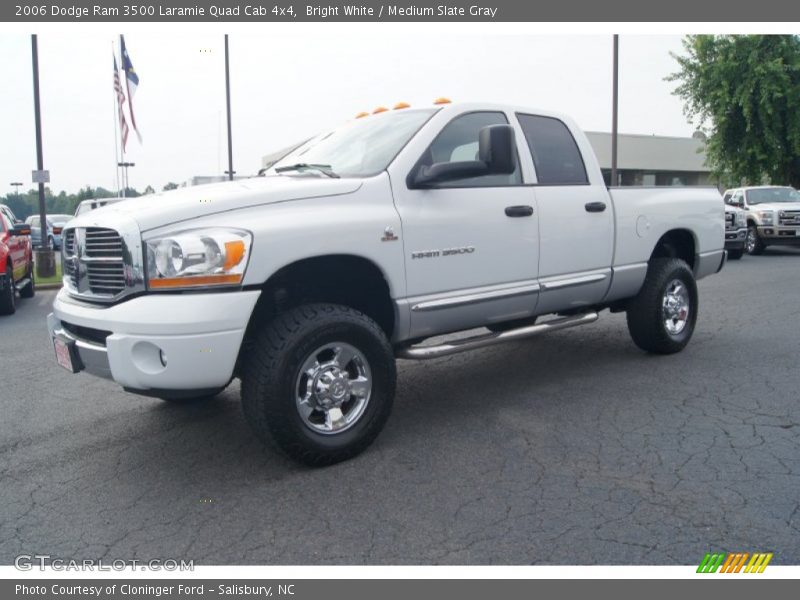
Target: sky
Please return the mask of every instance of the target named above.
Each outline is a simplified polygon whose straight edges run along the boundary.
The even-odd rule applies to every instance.
[[[360,111],[404,101],[416,106],[427,105],[441,95],[457,101],[490,101],[554,110],[569,114],[587,131],[611,131],[612,39],[610,35],[543,35],[409,34],[387,33],[337,35],[333,26],[330,34],[309,33],[277,35],[233,34],[229,38],[234,166],[237,174],[254,174],[260,167],[261,157],[350,119]],[[143,143],[131,132],[125,159],[137,165],[129,171],[130,185],[142,191],[148,184],[158,190],[169,181],[180,183],[196,175],[220,175],[227,167],[223,35],[160,34],[126,34],[126,47],[141,81],[133,102]],[[87,185],[115,189],[115,96],[113,90],[112,44],[118,40],[117,32],[94,29],[90,32],[38,35],[44,159],[54,191],[74,192]],[[677,68],[670,52],[682,52],[680,36],[623,34],[620,39],[620,133],[690,136],[695,129],[683,116],[681,100],[671,94],[674,85],[663,79]],[[0,195],[12,191],[10,181],[21,181],[32,188],[30,171],[36,167],[30,36],[0,32],[0,81],[4,82],[0,103]]]

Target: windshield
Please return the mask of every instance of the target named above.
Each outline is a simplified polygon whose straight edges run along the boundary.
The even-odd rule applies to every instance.
[[[749,204],[754,205],[765,203],[800,202],[800,193],[795,189],[788,187],[775,187],[773,188],[763,188],[747,190],[747,200]]]
[[[406,110],[370,116],[352,121],[332,131],[316,136],[281,159],[269,169],[268,173],[275,173],[277,169],[301,164],[312,165],[324,165],[337,175],[343,177],[365,177],[374,175],[386,169],[397,154],[437,109],[428,109]]]

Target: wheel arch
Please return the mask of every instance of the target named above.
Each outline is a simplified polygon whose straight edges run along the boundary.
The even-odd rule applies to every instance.
[[[696,267],[698,242],[695,234],[690,230],[681,228],[677,228],[668,231],[661,236],[655,245],[649,259],[651,261],[656,258],[678,258],[684,260],[693,271]]]
[[[397,321],[388,278],[385,273],[374,261],[356,254],[329,254],[300,259],[285,265],[273,273],[260,287],[262,293],[253,311],[248,328],[248,333],[275,315],[300,304],[312,302],[324,302],[342,304],[358,310],[373,319],[391,339]]]

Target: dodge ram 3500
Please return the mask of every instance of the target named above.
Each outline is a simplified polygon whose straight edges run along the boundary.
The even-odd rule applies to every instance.
[[[666,354],[681,351],[691,338],[698,313],[697,279],[718,272],[726,261],[723,204],[717,190],[696,188],[607,189],[588,140],[571,119],[554,113],[492,104],[448,104],[388,111],[354,120],[305,142],[258,177],[152,195],[114,204],[80,216],[65,226],[63,249],[64,285],[47,320],[59,363],[72,372],[84,371],[112,379],[128,391],[177,402],[213,396],[239,377],[244,414],[256,433],[299,461],[319,465],[346,459],[365,449],[385,425],[395,395],[396,359],[426,359],[591,323],[602,309],[625,311],[633,342],[647,352]],[[427,338],[477,328],[489,329],[437,343]]]

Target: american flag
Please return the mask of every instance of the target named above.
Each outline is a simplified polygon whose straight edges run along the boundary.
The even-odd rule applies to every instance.
[[[124,92],[121,85],[118,68],[117,69],[116,57],[112,55],[114,63],[114,89],[117,95],[119,120],[123,154],[125,152],[129,131],[123,108],[126,100]]]

